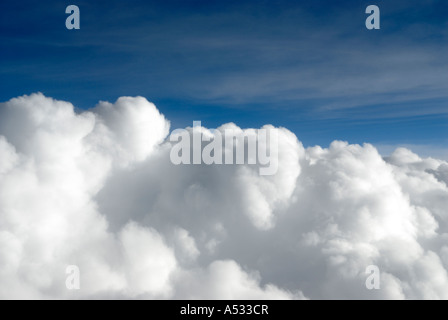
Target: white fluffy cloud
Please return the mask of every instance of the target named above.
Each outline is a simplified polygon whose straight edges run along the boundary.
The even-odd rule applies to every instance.
[[[0,298],[139,298],[274,299],[376,298],[381,299],[448,299],[448,162],[429,158],[423,159],[406,149],[399,149],[384,159],[373,146],[335,142],[327,149],[316,147],[305,149],[293,133],[283,128],[279,129],[279,170],[275,176],[260,176],[252,165],[174,165],[170,162],[169,123],[153,104],[142,98],[121,97],[115,104],[103,102],[89,112],[76,112],[70,103],[53,100],[38,93],[13,99],[0,105]],[[66,288],[66,268],[69,264],[79,266],[81,274],[81,290],[71,291]],[[381,271],[381,290],[367,290],[365,269],[370,265],[377,265]],[[236,125],[226,123],[219,130]]]

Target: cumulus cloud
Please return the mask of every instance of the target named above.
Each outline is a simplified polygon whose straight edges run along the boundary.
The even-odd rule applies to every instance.
[[[0,105],[0,298],[116,298],[161,299],[197,298],[206,299],[306,299],[349,298],[380,299],[448,299],[448,162],[421,157],[407,149],[399,148],[388,157],[382,157],[372,145],[356,145],[335,141],[328,148],[316,147],[304,148],[296,136],[285,128],[279,128],[279,170],[274,176],[261,176],[254,165],[173,165],[170,160],[169,123],[153,104],[142,98],[123,97],[113,103],[101,102],[90,111],[76,112],[72,104],[35,94],[13,99]],[[368,265],[377,265],[381,272],[381,289],[367,291],[365,270]],[[70,265],[80,266],[81,289],[72,291],[66,289],[66,268]],[[218,131],[231,127],[245,133],[234,124],[224,124]]]

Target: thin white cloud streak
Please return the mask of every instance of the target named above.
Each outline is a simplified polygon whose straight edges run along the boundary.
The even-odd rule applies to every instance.
[[[404,148],[398,149],[388,158],[383,158],[373,146],[335,142],[327,149],[316,147],[305,149],[294,134],[283,128],[279,129],[279,172],[274,176],[259,176],[257,168],[245,165],[175,166],[168,160],[171,146],[167,141],[169,123],[154,105],[142,98],[121,98],[113,104],[103,102],[90,111],[76,114],[72,104],[33,94],[8,101],[0,106],[0,259],[0,298],[159,298],[250,299],[352,298],[375,299],[448,299],[448,163],[442,160],[424,159]],[[81,273],[81,291],[68,291],[65,286],[65,270],[67,265],[79,265]],[[374,264],[381,269],[381,289],[369,291],[364,285],[366,266]]]

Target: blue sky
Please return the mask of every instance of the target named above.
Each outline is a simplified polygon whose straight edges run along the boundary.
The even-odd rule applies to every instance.
[[[380,146],[415,145],[432,150],[446,148],[448,137],[448,3],[444,1],[359,1],[244,1],[169,1],[80,1],[2,1],[0,5],[0,101],[39,91],[54,98],[69,101],[82,110],[92,107],[100,100],[115,101],[118,97],[141,95],[154,102],[172,123],[172,129],[192,125],[193,120],[201,120],[204,126],[212,128],[227,122],[233,122],[242,127],[259,127],[267,123],[288,128],[306,145],[326,145],[336,139],[357,143],[370,142]],[[71,4],[79,5],[81,13],[81,30],[65,29],[65,7]],[[366,17],[365,10],[372,3],[381,8],[381,30],[367,30],[364,25]]]

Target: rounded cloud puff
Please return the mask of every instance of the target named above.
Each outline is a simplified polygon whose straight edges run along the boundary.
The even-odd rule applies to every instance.
[[[0,298],[105,298],[316,299],[339,298],[392,299],[448,299],[448,163],[434,159],[423,159],[406,149],[398,149],[389,157],[383,158],[372,145],[352,145],[336,141],[328,148],[314,147],[305,149],[292,132],[279,127],[279,170],[274,176],[262,176],[250,165],[173,165],[170,160],[169,123],[153,104],[142,98],[123,97],[113,104],[105,102],[88,111],[76,112],[72,104],[35,94],[14,99],[0,105]],[[365,270],[368,265],[377,265],[381,272],[381,289],[367,291]],[[70,265],[78,265],[81,275],[81,289],[72,291],[66,288],[66,268]],[[225,124],[218,131],[230,127],[244,131],[233,124]]]

